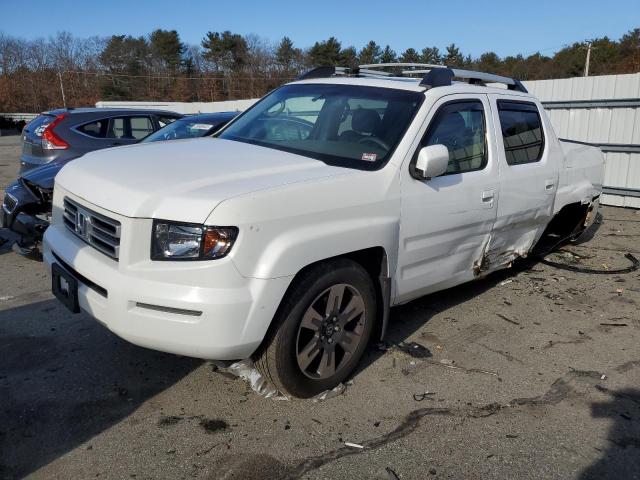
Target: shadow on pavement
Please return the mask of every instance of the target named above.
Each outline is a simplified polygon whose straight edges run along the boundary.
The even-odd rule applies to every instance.
[[[385,339],[385,343],[394,344],[405,341],[424,326],[436,315],[468,301],[497,285],[504,280],[516,275],[523,270],[530,270],[536,266],[530,262],[515,263],[512,268],[492,273],[488,277],[424,296],[405,304],[392,308]],[[381,357],[386,352],[375,347],[380,338],[372,338],[371,345],[365,354],[353,376],[355,376]]]
[[[70,315],[56,300],[49,300],[0,311],[0,478],[21,478],[83,443],[128,416],[144,402],[177,382],[202,363],[198,360],[161,353],[134,346],[120,339],[86,315]]]
[[[607,437],[608,447],[602,451],[602,458],[589,467],[579,476],[579,480],[614,479],[631,479],[640,478],[640,389],[611,390],[600,388],[610,397],[609,401],[593,403],[591,407],[591,413],[593,418],[609,418],[613,422]]]

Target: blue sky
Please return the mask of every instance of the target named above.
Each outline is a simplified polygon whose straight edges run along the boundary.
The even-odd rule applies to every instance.
[[[501,56],[519,53],[530,54],[539,51],[548,55],[570,43],[604,35],[616,39],[629,30],[640,26],[640,0],[583,1],[565,0],[548,1],[544,0],[495,0],[491,2],[450,0],[428,1],[371,0],[366,2],[349,0],[223,1],[161,0],[149,1],[133,0],[83,1],[61,0],[30,0],[26,2],[3,0],[0,12],[0,32],[24,38],[46,37],[63,30],[79,36],[122,34],[144,35],[156,28],[176,29],[184,41],[197,44],[207,31],[229,30],[242,34],[253,33],[274,42],[287,34],[298,47],[310,47],[315,40],[336,36],[344,46],[355,45],[358,49],[371,39],[382,45],[388,44],[399,53],[410,46],[417,49],[435,45],[442,49],[454,41],[465,54],[476,56],[485,51],[494,51]]]

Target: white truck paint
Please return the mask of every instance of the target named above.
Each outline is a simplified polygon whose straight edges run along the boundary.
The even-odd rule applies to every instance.
[[[143,346],[184,355],[215,359],[235,359],[251,357],[263,340],[281,302],[296,275],[309,264],[374,247],[384,251],[382,274],[389,282],[387,305],[396,305],[434,291],[457,285],[510,265],[515,258],[528,255],[553,217],[569,204],[584,205],[592,222],[604,179],[602,154],[595,148],[559,142],[539,102],[527,93],[465,84],[425,89],[416,82],[371,78],[330,78],[299,81],[292,85],[355,85],[417,92],[425,98],[384,167],[371,171],[329,165],[307,156],[219,138],[210,138],[133,146],[94,152],[66,166],[57,176],[53,204],[53,223],[44,238],[44,259],[49,268],[56,262],[109,292],[106,298],[81,279],[77,290],[80,307],[123,338]],[[487,165],[479,170],[424,179],[413,176],[409,167],[425,133],[444,104],[471,100],[481,102],[486,129]],[[228,256],[217,260],[192,262],[150,260],[150,242],[153,219],[237,227],[239,234]],[[540,161],[518,165],[507,165],[497,103],[501,99],[536,105],[544,132],[544,149]],[[121,223],[120,256],[116,262],[74,235],[63,223],[64,198]],[[183,314],[181,310],[203,312],[197,316]]]

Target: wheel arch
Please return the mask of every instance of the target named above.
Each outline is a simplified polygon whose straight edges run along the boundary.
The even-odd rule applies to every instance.
[[[376,246],[348,252],[309,263],[300,269],[294,276],[281,299],[275,314],[270,324],[266,335],[263,344],[268,340],[277,326],[275,321],[282,313],[282,309],[287,305],[292,292],[300,278],[305,275],[308,271],[321,264],[340,259],[347,259],[353,261],[363,267],[371,278],[376,292],[377,314],[372,338],[382,339],[385,335],[389,317],[390,299],[390,268],[388,255],[384,247]],[[257,351],[262,350],[262,344]]]

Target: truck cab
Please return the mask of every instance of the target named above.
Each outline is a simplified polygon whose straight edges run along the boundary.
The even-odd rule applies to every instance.
[[[322,66],[273,91],[211,138],[175,141],[164,145],[139,145],[92,153],[64,167],[55,180],[52,226],[45,233],[44,258],[51,271],[53,293],[74,312],[86,311],[118,335],[138,345],[189,356],[221,360],[253,358],[258,369],[284,393],[306,398],[336,385],[352,373],[371,338],[385,335],[391,307],[486,275],[530,254],[545,231],[552,227],[562,235],[576,236],[594,219],[602,186],[603,158],[596,148],[559,141],[541,105],[516,79],[430,65],[396,64],[344,69]]]

